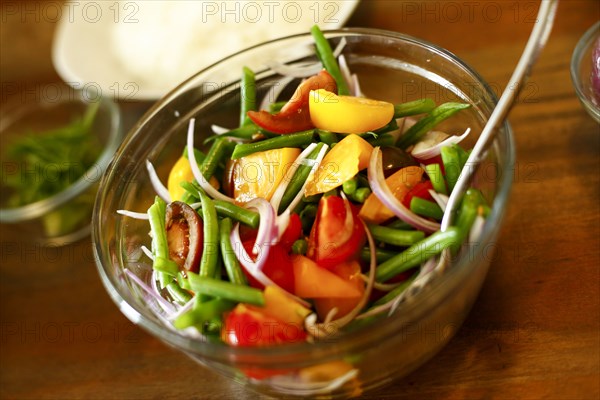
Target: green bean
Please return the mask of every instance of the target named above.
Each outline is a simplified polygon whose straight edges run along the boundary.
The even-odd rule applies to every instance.
[[[337,90],[339,95],[349,95],[350,93],[346,82],[341,72],[330,45],[328,41],[323,34],[318,25],[314,25],[311,29],[311,33],[315,42],[317,54],[324,67],[334,79],[337,85]]]
[[[283,212],[292,202],[306,181],[312,169],[312,165],[301,164],[297,169],[283,194],[279,207],[278,212],[279,213]],[[324,145],[323,143],[319,143],[313,151],[307,156],[306,160],[315,160]]]
[[[448,189],[451,193],[459,177],[462,169],[461,164],[461,157],[457,146],[446,146],[441,148],[441,156],[446,176],[446,180],[448,187]]]
[[[392,135],[383,133],[385,134],[379,134],[376,138],[372,138],[368,140],[367,141],[374,147],[378,146],[382,147],[385,147],[394,146],[395,139]]]
[[[416,214],[426,217],[432,218],[436,220],[441,220],[443,216],[443,212],[437,203],[424,199],[415,196],[411,199],[410,206],[410,210]]]
[[[402,282],[396,287],[387,293],[382,297],[373,303],[373,306],[377,306],[382,305],[394,299],[407,289],[414,280],[418,273],[416,272],[411,275],[411,277],[406,280]]]
[[[243,285],[247,284],[247,281],[231,243],[230,236],[232,229],[232,222],[230,218],[223,218],[220,222],[219,228],[220,232],[220,242],[221,252],[226,271],[231,283]]]
[[[247,67],[244,66],[242,76],[240,91],[241,100],[240,121],[240,127],[252,122],[247,115],[247,111],[256,111],[256,88],[255,75],[253,71]]]
[[[253,139],[258,135],[267,135],[266,131],[265,131],[258,127],[253,123],[247,123],[247,124],[223,133],[221,134],[209,136],[208,138],[204,140],[203,144],[207,144],[214,141],[219,138],[232,137],[249,140]]]
[[[404,221],[399,219],[396,219],[390,223],[386,225],[387,227],[392,229],[407,230],[414,230],[413,226]]]
[[[157,276],[158,280],[159,288],[166,288],[167,285],[173,281],[173,276],[170,275],[162,272],[157,272]]]
[[[397,246],[411,246],[423,239],[425,235],[424,232],[416,230],[400,230],[394,229],[384,226],[369,224],[368,227],[374,239],[381,242]]]
[[[148,210],[149,219],[152,238],[152,251],[154,256],[153,267],[156,271],[164,273],[175,277],[179,270],[179,268],[177,264],[169,258],[169,252],[166,234],[165,223],[166,203],[157,196],[153,205]]]
[[[308,249],[308,243],[306,240],[302,239],[298,239],[293,243],[292,248],[292,253],[302,255],[306,254],[306,253]]]
[[[218,215],[222,217],[228,217],[253,228],[258,228],[260,217],[259,213],[255,212],[225,201],[219,200],[213,200],[213,203]],[[190,198],[192,202],[200,200],[198,193],[202,189],[197,183],[181,182],[180,184],[186,191],[186,193],[190,194]],[[201,207],[196,211],[201,211],[203,207]]]
[[[184,329],[193,326],[197,327],[203,332],[204,325],[217,319],[221,319],[223,314],[224,313],[234,308],[236,303],[231,301],[219,298],[216,298],[203,303],[189,311],[179,316],[174,322],[174,326],[178,329]]]
[[[349,196],[352,196],[356,190],[358,186],[358,183],[356,179],[352,178],[353,179],[346,180],[342,185],[342,189],[345,194]]]
[[[449,102],[440,105],[434,109],[426,116],[421,119],[400,137],[397,143],[398,147],[405,149],[420,140],[422,136],[432,129],[441,122],[454,115],[459,111],[470,107],[470,104]]]
[[[371,189],[367,187],[361,187],[356,190],[351,197],[353,200],[359,203],[364,203],[371,193]]]
[[[331,146],[339,141],[337,134],[336,134],[332,132],[319,129],[317,129],[317,133],[319,137],[320,142],[322,142],[330,146]]]
[[[265,303],[263,293],[261,290],[252,287],[206,277],[202,277],[197,274],[189,272],[188,278],[191,289],[198,294],[216,297],[228,300],[260,306],[264,306]]]
[[[168,292],[175,302],[179,303],[180,305],[184,305],[192,299],[192,295],[186,291],[181,288],[176,282],[170,282],[166,287]]]
[[[416,243],[401,253],[379,265],[376,270],[376,280],[380,282],[384,282],[392,278],[400,273],[419,265],[428,259],[440,253],[444,249],[457,243],[460,238],[460,234],[458,228],[454,227],[450,227],[445,232],[439,231]]]
[[[221,162],[226,159],[232,146],[232,142],[231,142],[224,138],[219,138],[214,142],[205,158],[199,166],[200,171],[207,181],[213,176],[216,169]]]
[[[260,214],[256,212],[252,211],[228,202],[220,200],[213,200],[216,210],[219,215],[223,217],[228,217],[233,219],[246,225],[256,229],[259,225],[260,219]]]
[[[452,251],[455,255],[457,253],[461,245],[468,236],[472,226],[477,216],[478,208],[481,203],[483,198],[481,192],[473,188],[469,188],[463,197],[455,225],[459,232],[459,238],[456,245],[452,246]]]
[[[216,211],[213,202],[203,191],[198,191],[202,206],[203,232],[203,251],[200,263],[200,269],[199,274],[203,277],[213,277],[215,274],[215,269],[217,266],[219,255],[218,251],[219,243],[218,223]]]
[[[397,251],[377,248],[376,248],[376,258],[378,264],[388,260],[399,253]],[[370,262],[371,252],[369,247],[364,247],[361,251],[361,260],[365,262]]]
[[[426,98],[408,102],[394,105],[394,119],[399,118],[421,114],[431,112],[435,107],[435,102],[431,99]]]
[[[425,170],[432,184],[434,190],[438,193],[447,194],[446,184],[440,166],[437,162],[433,164],[425,165]]]
[[[232,159],[236,159],[247,156],[254,153],[262,151],[277,149],[288,147],[301,147],[311,143],[314,138],[314,128],[306,131],[285,135],[281,135],[268,139],[256,142],[250,143],[237,144],[231,156]]]

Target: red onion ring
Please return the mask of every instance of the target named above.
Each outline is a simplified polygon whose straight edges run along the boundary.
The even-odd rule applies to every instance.
[[[400,219],[409,224],[417,229],[430,233],[434,232],[440,229],[440,224],[425,219],[417,215],[405,207],[393,194],[385,181],[382,166],[382,153],[379,146],[374,148],[371,156],[368,169],[368,180],[374,194],[382,203]]]
[[[168,190],[160,180],[152,163],[148,160],[146,160],[146,166],[149,176],[152,185],[158,196],[162,198],[165,202],[170,203],[171,201],[171,197]]]
[[[426,149],[418,151],[412,151],[411,154],[414,157],[421,160],[425,160],[430,159],[437,156],[441,154],[441,148],[447,146],[454,144],[458,144],[467,137],[471,129],[467,128],[463,134],[459,136],[454,135],[450,136],[442,141]]]
[[[202,188],[211,198],[234,203],[235,200],[221,193],[212,186],[204,177],[199,170],[194,152],[194,133],[195,119],[191,118],[189,123],[187,137],[187,148],[188,158],[193,175],[197,182]]]

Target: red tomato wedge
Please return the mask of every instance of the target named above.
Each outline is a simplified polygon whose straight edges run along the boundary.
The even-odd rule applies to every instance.
[[[282,108],[280,112],[276,114],[272,114],[265,110],[257,111],[248,111],[247,115],[258,126],[270,132],[281,134],[292,133],[310,129],[314,127],[310,117],[309,108],[309,94],[311,90],[324,89],[333,92],[337,92],[337,87],[334,78],[326,71],[322,70],[318,74],[307,79],[300,84],[291,98]]]
[[[321,198],[315,220],[310,235],[307,255],[321,266],[327,268],[331,268],[338,264],[356,258],[366,241],[366,233],[356,211],[339,196],[327,196]]]
[[[302,223],[300,218],[297,213],[291,213],[290,218],[288,226],[281,237],[280,243],[286,250],[290,251],[294,242],[300,238],[302,234]]]
[[[410,208],[410,204],[413,197],[418,197],[426,200],[433,201],[433,198],[429,192],[429,190],[433,190],[433,186],[430,180],[426,180],[428,181],[423,181],[416,184],[413,188],[408,191],[402,200],[403,205],[408,208]]]
[[[270,246],[268,258],[262,270],[264,274],[272,280],[276,284],[290,293],[294,293],[294,274],[291,260],[287,250],[280,243]],[[244,249],[256,262],[256,258],[261,256],[261,253],[255,256],[252,252],[254,244],[254,240],[243,242]],[[262,290],[264,287],[261,283],[257,281],[244,269],[244,272],[251,286]]]
[[[248,347],[249,346],[264,346],[275,345],[285,343],[292,343],[305,341],[307,336],[303,326],[281,321],[275,318],[268,316],[256,309],[251,309],[240,303],[226,316],[221,334],[223,341],[232,346]]]

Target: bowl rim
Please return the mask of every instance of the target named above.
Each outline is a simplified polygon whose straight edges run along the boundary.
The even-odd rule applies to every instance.
[[[48,84],[42,86],[42,90],[47,87],[61,87],[61,94],[60,99],[52,101],[42,98],[32,103],[14,107],[7,111],[3,121],[7,127],[20,118],[40,108],[49,109],[71,103],[91,104],[96,101],[107,108],[110,119],[110,130],[107,143],[93,165],[76,181],[64,190],[44,199],[18,207],[0,209],[0,223],[19,223],[37,218],[65,204],[82,193],[93,185],[98,180],[90,180],[88,176],[96,176],[100,173],[104,174],[120,143],[123,135],[122,128],[122,117],[120,109],[116,103],[109,98],[101,96],[95,97],[90,101],[90,90],[77,90],[62,84]],[[14,102],[22,94],[17,94],[12,98]],[[62,95],[66,89],[68,96]],[[93,94],[99,94],[92,89]],[[1,128],[0,134],[5,129]],[[6,103],[10,104],[11,100]]]
[[[588,112],[592,114],[596,121],[600,122],[600,106],[593,103],[583,89],[582,80],[579,71],[583,58],[586,54],[587,50],[593,45],[595,40],[600,40],[600,20],[588,28],[578,41],[574,49],[571,57],[570,68],[571,79],[578,98],[583,104]]]
[[[98,191],[93,215],[92,244],[97,268],[102,281],[108,293],[123,314],[134,323],[140,326],[145,330],[181,351],[200,354],[208,360],[227,362],[251,359],[257,367],[272,368],[272,362],[253,358],[268,355],[270,359],[274,357],[285,365],[285,360],[294,360],[298,355],[319,354],[323,361],[336,359],[341,354],[347,354],[358,348],[364,349],[365,345],[376,344],[382,335],[395,329],[397,324],[378,324],[377,334],[362,329],[342,335],[335,340],[311,343],[287,344],[283,346],[255,347],[234,347],[221,343],[214,343],[188,337],[157,322],[147,318],[127,301],[127,295],[123,296],[116,287],[108,273],[109,266],[104,264],[102,255],[104,250],[101,241],[102,226],[100,222],[101,206],[104,201],[103,189]],[[481,84],[492,105],[497,104],[497,97],[489,85],[475,69],[448,50],[424,40],[397,32],[379,29],[365,28],[343,28],[339,29],[322,31],[328,39],[350,35],[359,35],[389,38],[424,47],[450,60],[458,65]],[[515,146],[510,124],[506,120],[503,125],[507,152],[503,153],[507,172],[499,179],[498,188],[487,220],[491,221],[482,232],[481,244],[489,243],[499,229],[512,184],[515,159]],[[256,45],[231,55],[203,69],[173,89],[151,108],[144,115],[132,128],[119,149],[120,154],[139,133],[141,129],[164,104],[168,104],[179,91],[199,76],[208,72],[231,59],[260,47],[301,37],[309,37],[311,34],[304,33],[283,37]],[[422,298],[431,297],[438,287],[468,272],[468,261],[464,256],[439,279],[434,280]],[[111,178],[111,165],[101,180],[101,189],[105,187]],[[424,301],[408,306],[420,316],[427,310],[417,310]],[[483,246],[479,246],[476,255],[482,256]]]

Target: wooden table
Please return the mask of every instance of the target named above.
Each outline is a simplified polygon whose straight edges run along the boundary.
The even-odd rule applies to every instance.
[[[419,370],[387,387],[365,395],[366,399],[460,398],[477,399],[596,399],[600,397],[599,273],[600,233],[600,128],[583,109],[575,95],[569,73],[569,62],[574,46],[584,31],[600,18],[600,5],[594,0],[562,0],[550,40],[531,76],[528,87],[510,116],[516,139],[518,158],[511,201],[487,280],[475,306],[460,331],[445,349]],[[257,399],[261,397],[214,374],[135,327],[117,310],[100,283],[87,240],[52,252],[31,246],[24,237],[15,236],[10,226],[2,225],[0,301],[0,397],[9,399],[90,398],[108,399],[135,398]],[[434,42],[449,49],[472,65],[499,91],[504,87],[528,36],[537,7],[537,1],[456,2],[363,0],[348,24],[401,31]],[[58,80],[51,63],[50,52],[54,23],[43,15],[25,14],[22,10],[39,8],[42,2],[6,2],[2,3],[0,34],[0,75],[4,97],[11,84],[24,88]]]

